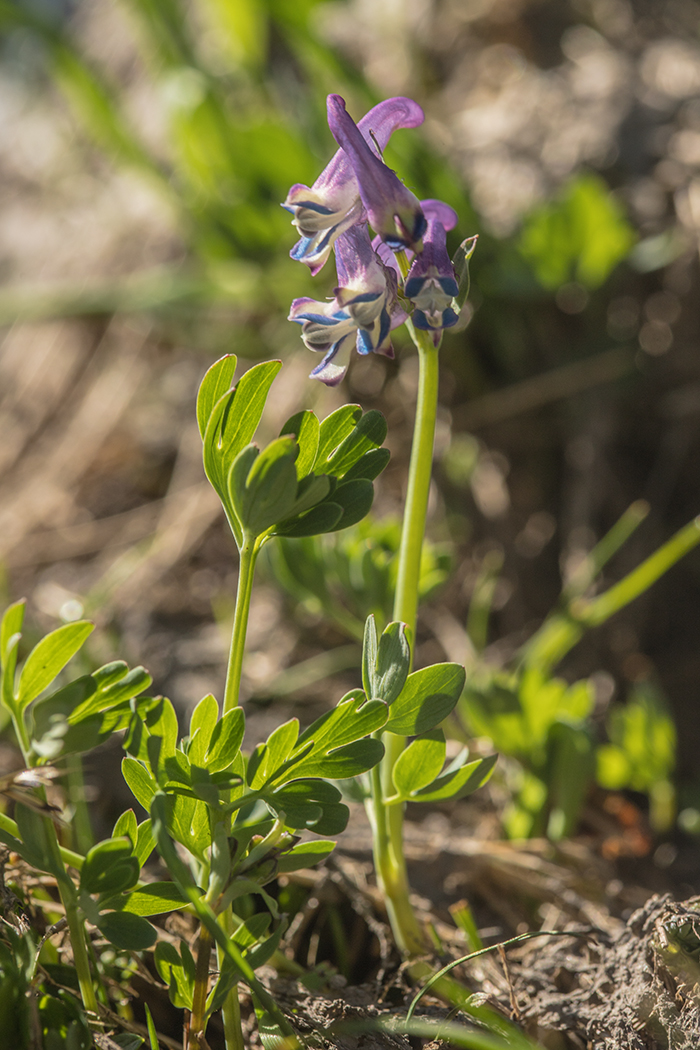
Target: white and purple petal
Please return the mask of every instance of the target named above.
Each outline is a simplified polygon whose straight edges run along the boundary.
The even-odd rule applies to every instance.
[[[290,253],[291,257],[308,265],[315,276],[327,260],[336,238],[354,224],[366,218],[354,169],[347,155],[340,148],[311,188],[299,183],[292,187],[283,206],[295,216],[292,221],[299,231],[300,239]],[[424,119],[423,110],[412,100],[401,96],[380,102],[362,118],[357,126],[369,150],[384,149],[394,131],[400,128],[410,128],[420,125]]]
[[[398,178],[371,147],[360,129],[348,114],[342,96],[330,95],[327,102],[329,126],[336,140],[349,159],[358,183],[360,196],[371,225],[379,236],[394,250],[410,248],[418,252],[422,249],[421,239],[425,230],[426,221],[417,198]]]

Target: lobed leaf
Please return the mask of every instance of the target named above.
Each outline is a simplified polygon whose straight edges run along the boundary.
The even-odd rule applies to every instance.
[[[114,894],[123,892],[136,884],[140,869],[138,861],[132,852],[132,841],[126,836],[103,840],[88,851],[80,873],[80,890],[89,894]]]
[[[444,735],[441,730],[433,730],[413,740],[401,753],[396,760],[392,773],[394,784],[398,793],[403,800],[408,800],[414,797],[417,792],[432,784],[442,771],[445,760],[446,747]]]
[[[319,449],[320,425],[317,416],[310,410],[302,410],[293,416],[285,423],[280,432],[280,436],[293,434],[299,447],[299,455],[296,462],[297,477],[300,481],[310,473],[314,466]]]
[[[189,900],[185,898],[174,883],[170,881],[158,881],[139,888],[127,894],[122,895],[105,902],[106,906],[127,913],[146,917],[152,915],[162,914],[185,907],[189,904]]]
[[[388,706],[395,702],[401,693],[405,685],[410,667],[410,649],[405,634],[405,625],[395,621],[388,625],[378,642],[374,622],[374,616],[370,616],[367,621],[365,631],[365,643],[363,649],[363,684],[367,696],[383,700]]]
[[[15,672],[25,609],[25,601],[21,600],[10,605],[6,610],[0,624],[0,668],[2,672],[2,684],[1,689],[2,701],[9,710],[14,710]]]
[[[122,774],[133,795],[142,807],[148,812],[153,798],[158,789],[157,781],[141,762],[127,755],[122,761]]]
[[[263,745],[259,745],[250,757],[247,772],[248,782],[252,790],[257,790],[288,760],[296,744],[299,733],[299,723],[297,718],[290,720],[276,728]]]
[[[157,939],[157,931],[147,920],[137,915],[126,912],[109,912],[100,916],[97,925],[101,933],[116,947],[124,950],[137,951],[143,951],[153,946]]]
[[[229,391],[233,380],[237,363],[236,355],[227,355],[214,363],[207,371],[199,387],[196,410],[199,429],[202,440],[204,440],[208,424],[218,401]]]
[[[188,757],[191,763],[201,763],[210,746],[211,739],[219,717],[219,706],[213,694],[208,694],[199,701],[191,715],[189,729]]]
[[[463,690],[466,676],[464,668],[457,663],[441,663],[419,670],[408,676],[406,683],[400,695],[391,706],[387,723],[383,729],[399,735],[418,735],[436,727],[454,708]]]
[[[48,687],[82,646],[89,635],[94,629],[94,624],[87,621],[77,621],[62,626],[44,637],[29,654],[20,675],[17,696],[17,702],[20,710],[25,707]]]
[[[312,867],[322,862],[332,852],[336,845],[334,840],[320,840],[298,843],[280,857],[278,861],[278,872],[286,873]]]
[[[497,760],[497,754],[462,765],[466,756],[466,750],[463,756],[459,756],[451,765],[442,776],[438,777],[433,783],[411,795],[411,800],[417,802],[428,802],[439,801],[451,798],[462,798],[481,787],[488,779]]]
[[[178,1008],[191,1010],[195,975],[195,965],[192,956],[183,941],[180,945],[182,956],[173,944],[160,940],[156,945],[154,956],[156,968],[161,978],[168,987],[170,999],[173,1005]]]
[[[356,424],[363,414],[360,405],[344,405],[332,413],[320,423],[318,452],[314,468],[316,473],[325,473],[330,458],[346,437],[351,434]]]
[[[250,446],[242,451],[232,465],[228,485],[229,498],[244,531],[255,536],[260,535],[278,522],[290,516],[297,498],[297,477],[295,463],[298,453],[298,447],[293,437],[277,438],[260,453],[255,446]]]
[[[204,760],[206,767],[211,774],[226,769],[233,763],[240,751],[245,729],[245,717],[241,708],[237,707],[229,711],[215,724]]]
[[[299,518],[292,519],[291,522],[280,522],[274,533],[288,537],[308,537],[334,531],[344,514],[344,508],[329,498],[312,509]]]
[[[338,478],[342,477],[367,453],[380,447],[386,438],[387,430],[387,424],[383,415],[378,410],[370,410],[358,419],[353,429],[330,455],[325,465],[317,464],[315,468],[317,473],[326,472]]]

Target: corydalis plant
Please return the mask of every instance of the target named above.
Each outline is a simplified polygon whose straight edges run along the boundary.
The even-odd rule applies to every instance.
[[[415,635],[417,610],[437,408],[438,352],[444,330],[459,328],[468,289],[468,263],[475,246],[475,237],[463,243],[453,261],[447,255],[446,234],[457,225],[457,214],[445,203],[434,200],[419,201],[382,159],[380,152],[394,128],[420,125],[424,116],[417,104],[401,97],[385,101],[355,125],[337,94],[327,99],[329,128],[341,148],[310,192],[295,185],[284,205],[295,212],[294,224],[302,230],[309,221],[308,233],[290,253],[317,273],[334,247],[339,281],[330,304],[305,298],[293,302],[289,319],[302,324],[302,337],[307,348],[325,353],[322,362],[310,375],[334,387],[344,377],[353,343],[360,353],[379,352],[392,357],[390,330],[406,322],[419,354],[419,390],[393,612],[394,621],[405,625],[408,647]],[[367,784],[359,785],[359,795],[365,797],[373,825],[375,864],[398,946],[414,956],[424,953],[426,943],[411,907],[403,843],[403,810],[405,801],[451,797],[484,781],[493,764],[479,765],[474,778],[463,783],[456,772],[465,766],[465,755],[443,782],[444,742],[435,723],[423,731],[409,719],[389,723],[384,732],[385,756]],[[406,748],[406,734],[418,737]],[[369,226],[377,236],[370,244]]]

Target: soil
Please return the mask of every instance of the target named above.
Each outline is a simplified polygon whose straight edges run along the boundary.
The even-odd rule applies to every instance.
[[[477,919],[493,923],[480,929],[485,942],[494,946],[524,928],[517,911],[538,902],[545,919],[535,938],[463,964],[453,972],[471,993],[473,1007],[486,1007],[550,1050],[694,1050],[700,1043],[700,896],[678,903],[670,892],[659,894],[609,876],[616,868],[596,854],[591,843],[569,842],[559,848],[543,842],[512,845],[501,842],[477,842],[469,836],[408,824],[407,851],[414,859],[413,873],[428,872],[434,900],[418,897],[413,900],[441,943],[441,951],[430,959],[436,969],[469,952],[453,922],[447,923],[446,900],[468,881]],[[309,1045],[327,1050],[374,1050],[459,1045],[439,1036],[442,1022],[474,1029],[474,1018],[448,1008],[428,993],[421,1000],[414,1017],[433,1023],[435,1041],[399,1031],[418,988],[392,950],[389,930],[377,916],[382,903],[368,878],[369,854],[361,848],[365,829],[354,827],[338,855],[324,871],[303,874],[310,898],[286,941],[298,960],[308,962],[309,946],[315,945],[316,968],[310,979],[291,980],[270,970],[264,975],[279,1004]],[[354,984],[321,962],[324,944],[323,914],[335,907],[344,915],[344,929],[366,967],[375,967],[374,979]],[[251,1015],[249,1035],[250,1047],[261,1046]],[[635,897],[645,903],[633,910],[627,905]],[[641,864],[640,871],[650,874],[654,865]],[[357,933],[365,925],[366,941]]]

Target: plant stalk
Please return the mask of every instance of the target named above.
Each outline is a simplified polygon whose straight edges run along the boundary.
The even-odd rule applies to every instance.
[[[222,1013],[226,1050],[245,1050],[241,1021],[240,1004],[238,994],[238,986],[236,983],[225,998],[222,1008]],[[220,917],[219,921],[227,937],[231,937],[233,930],[233,919],[232,910],[229,906]],[[225,954],[220,946],[217,946],[217,955],[219,967],[221,970],[225,958]]]
[[[206,1023],[206,1004],[209,988],[209,979],[212,944],[212,938],[205,926],[201,925],[198,944],[193,993],[193,1003],[190,1018],[188,1046],[190,1050],[203,1050],[206,1045],[203,1041]]]
[[[64,908],[70,937],[74,964],[84,1009],[90,1014],[97,1015],[98,1007],[90,967],[84,923],[80,914],[77,892],[75,886],[66,869],[53,820],[49,817],[43,817],[46,835],[46,846],[50,853],[50,869],[56,880],[60,898]],[[31,745],[22,712],[13,710],[11,716],[26,768],[32,768],[31,755]],[[44,789],[40,789],[41,795],[45,797]]]
[[[239,573],[229,658],[224,695],[223,715],[238,705],[246,636],[255,566],[260,546],[260,538],[244,533],[242,545],[239,552]],[[222,1013],[226,1050],[245,1050],[241,1020],[238,986],[234,985],[225,998],[222,1008]],[[233,910],[229,905],[218,919],[228,938],[233,933]],[[223,964],[224,954],[222,948],[217,945],[217,954],[220,968]]]
[[[399,554],[397,586],[392,619],[405,623],[413,655],[416,628],[421,560],[431,479],[438,392],[438,351],[428,333],[415,330],[409,321],[408,326],[418,350],[419,364],[419,384],[407,492]],[[372,780],[372,794],[375,864],[396,943],[401,950],[411,956],[422,954],[427,947],[409,898],[410,891],[403,845],[404,805],[386,806],[384,799],[394,794],[393,766],[405,747],[405,738],[386,732],[382,737],[385,747],[385,755]]]
[[[257,538],[244,533],[242,546],[239,553],[239,572],[231,642],[224,695],[223,711],[224,715],[238,704],[246,635],[255,566],[260,546]]]
[[[64,906],[73,955],[73,961],[79,984],[81,998],[86,1011],[94,1015],[98,1013],[97,1001],[91,973],[84,925],[79,908],[78,897],[74,883],[66,871],[61,854],[55,827],[50,817],[44,817],[46,833],[46,844],[50,854],[51,870],[56,879],[61,901]]]

